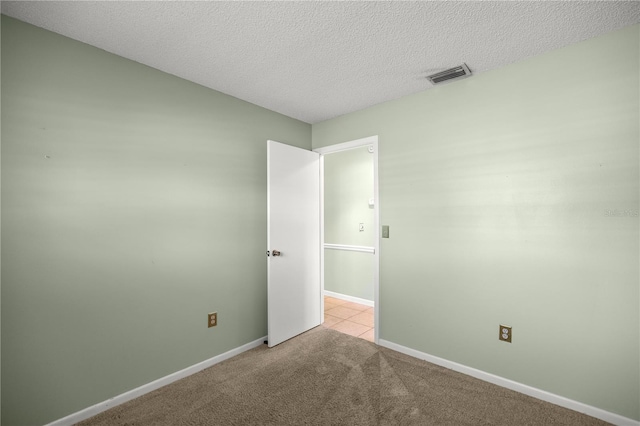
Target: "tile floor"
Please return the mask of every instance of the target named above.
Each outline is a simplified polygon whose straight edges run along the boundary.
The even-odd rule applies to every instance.
[[[325,319],[323,326],[347,334],[354,336],[373,342],[374,340],[374,318],[373,307],[359,304],[327,296],[323,297],[325,303],[324,307]]]

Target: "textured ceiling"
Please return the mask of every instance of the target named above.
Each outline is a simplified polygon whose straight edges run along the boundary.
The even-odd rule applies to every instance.
[[[426,75],[464,63],[476,74],[626,26],[640,21],[640,2],[588,1],[516,1],[330,2],[326,1],[270,2],[220,1],[180,2],[158,1],[123,2],[117,1],[20,2],[2,1],[2,13],[236,97],[309,123],[314,123],[430,88]]]

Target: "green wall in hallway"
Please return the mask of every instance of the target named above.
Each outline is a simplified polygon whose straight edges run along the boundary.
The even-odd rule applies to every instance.
[[[369,205],[369,199],[373,198],[374,185],[373,168],[373,157],[366,146],[355,149],[324,155],[324,183],[325,243],[372,247],[374,243],[374,210]],[[326,290],[371,301],[374,299],[373,280],[373,255],[369,253],[329,249],[325,249],[324,285]],[[364,231],[358,230],[361,222],[364,226]]]

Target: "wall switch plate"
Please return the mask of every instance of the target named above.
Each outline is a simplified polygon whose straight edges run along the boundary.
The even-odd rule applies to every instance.
[[[360,232],[364,231],[364,223],[359,223],[359,230]]]
[[[213,312],[208,314],[208,325],[209,329],[211,327],[217,326],[217,312]]]
[[[511,343],[512,339],[512,327],[503,325],[499,325],[499,340]]]
[[[385,225],[383,225],[382,228],[382,238],[389,238],[389,226]]]

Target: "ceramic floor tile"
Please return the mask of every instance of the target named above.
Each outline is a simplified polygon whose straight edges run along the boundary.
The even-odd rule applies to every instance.
[[[343,333],[348,334],[352,336],[357,337],[366,332],[369,328],[369,327],[346,320],[338,323],[331,327],[330,328]]]
[[[356,310],[361,311],[368,309],[368,306],[356,303],[351,302],[347,302],[347,303],[341,305],[341,306]]]
[[[374,327],[374,317],[372,313],[364,312],[362,312],[348,319],[351,321],[370,327]]]
[[[325,320],[322,326],[372,342],[374,341],[374,308],[364,305],[347,301],[329,296],[324,296],[325,308]]]
[[[336,307],[341,306],[333,303],[330,303],[325,301],[324,307],[324,311],[327,312],[327,311]]]
[[[346,308],[342,306],[339,306],[324,312],[327,314],[338,317],[343,319],[347,319],[361,313],[361,311],[353,310],[355,309]]]
[[[330,328],[331,327],[339,322],[343,321],[343,319],[333,316],[325,314],[325,317],[323,325],[326,327]]]
[[[349,302],[346,301],[341,299],[334,298],[329,296],[326,296],[324,297],[325,303],[331,303],[337,305],[341,305]]]
[[[370,341],[371,342],[374,342],[374,329],[372,328],[357,337]]]

